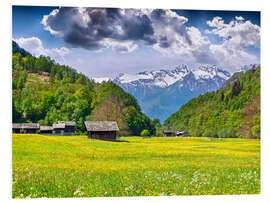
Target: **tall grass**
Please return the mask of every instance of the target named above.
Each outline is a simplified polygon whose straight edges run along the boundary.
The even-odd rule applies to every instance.
[[[129,142],[112,142],[97,140],[90,140],[85,136],[64,136],[20,135],[14,134],[12,147],[13,151],[13,171],[12,198],[64,197],[129,196],[185,195],[233,194],[260,194],[260,140],[234,139],[184,138],[146,138],[132,137],[119,139]]]

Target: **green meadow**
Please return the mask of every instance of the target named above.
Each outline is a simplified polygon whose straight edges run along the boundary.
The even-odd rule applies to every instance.
[[[260,194],[260,140],[240,139],[182,138],[176,137],[154,137],[150,138],[130,137],[125,137],[118,139],[124,142],[113,142],[97,140],[90,140],[85,136],[46,136],[34,134],[12,134],[12,198],[70,197],[140,196],[189,195],[254,194]]]

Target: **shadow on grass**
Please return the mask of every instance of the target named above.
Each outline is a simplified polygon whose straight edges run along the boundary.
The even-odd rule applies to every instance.
[[[128,142],[128,143],[131,141],[121,140],[107,139],[100,139],[90,138],[90,140],[93,139],[94,140],[98,140],[112,142]]]

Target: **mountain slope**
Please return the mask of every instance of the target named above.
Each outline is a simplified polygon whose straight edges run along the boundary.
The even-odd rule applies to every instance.
[[[79,134],[84,131],[84,120],[91,120],[100,121],[109,120],[117,121],[120,131],[120,135],[139,135],[142,130],[147,129],[154,135],[155,129],[150,118],[143,114],[135,98],[124,91],[117,85],[111,82],[96,83],[92,80],[88,79],[85,75],[77,73],[77,71],[67,66],[61,65],[56,63],[48,57],[41,56],[37,58],[27,54],[24,57],[21,53],[21,50],[16,43],[13,43],[12,78],[12,107],[13,117],[12,119],[14,123],[23,122],[38,122],[42,125],[51,125],[60,120],[76,121],[76,130]]]
[[[147,71],[132,75],[130,74],[121,74],[112,81],[117,84],[127,92],[133,95],[138,101],[144,113],[145,113],[151,118],[159,118],[162,122],[170,115],[179,109],[179,107],[191,99],[203,93],[219,89],[230,76],[230,73],[215,66],[206,65],[193,69],[190,68],[186,65],[180,65],[173,70]]]
[[[181,107],[177,112],[173,114],[164,122],[163,129],[171,129],[176,131],[181,130],[189,131],[191,136],[227,137],[253,137],[260,138],[260,67],[256,68],[253,68],[244,72],[237,72],[228,80],[226,82],[222,88],[215,92],[210,92],[199,96],[193,99]]]
[[[32,56],[31,55],[31,54],[22,48],[20,48],[18,44],[14,41],[12,41],[12,53],[15,54],[15,53],[19,53],[22,55],[20,56],[26,57],[28,55]]]

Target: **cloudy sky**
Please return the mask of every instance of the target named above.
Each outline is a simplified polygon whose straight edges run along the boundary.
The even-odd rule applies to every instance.
[[[12,37],[17,43],[35,56],[47,55],[62,64],[66,64],[89,76],[95,77],[112,76],[121,72],[132,73],[148,70],[158,70],[162,68],[173,67],[178,64],[187,64],[195,67],[198,64],[214,64],[231,72],[246,64],[255,63],[260,63],[260,13],[249,11],[212,11],[190,10],[135,9],[97,8],[51,7],[19,6],[13,6],[12,23]]]

